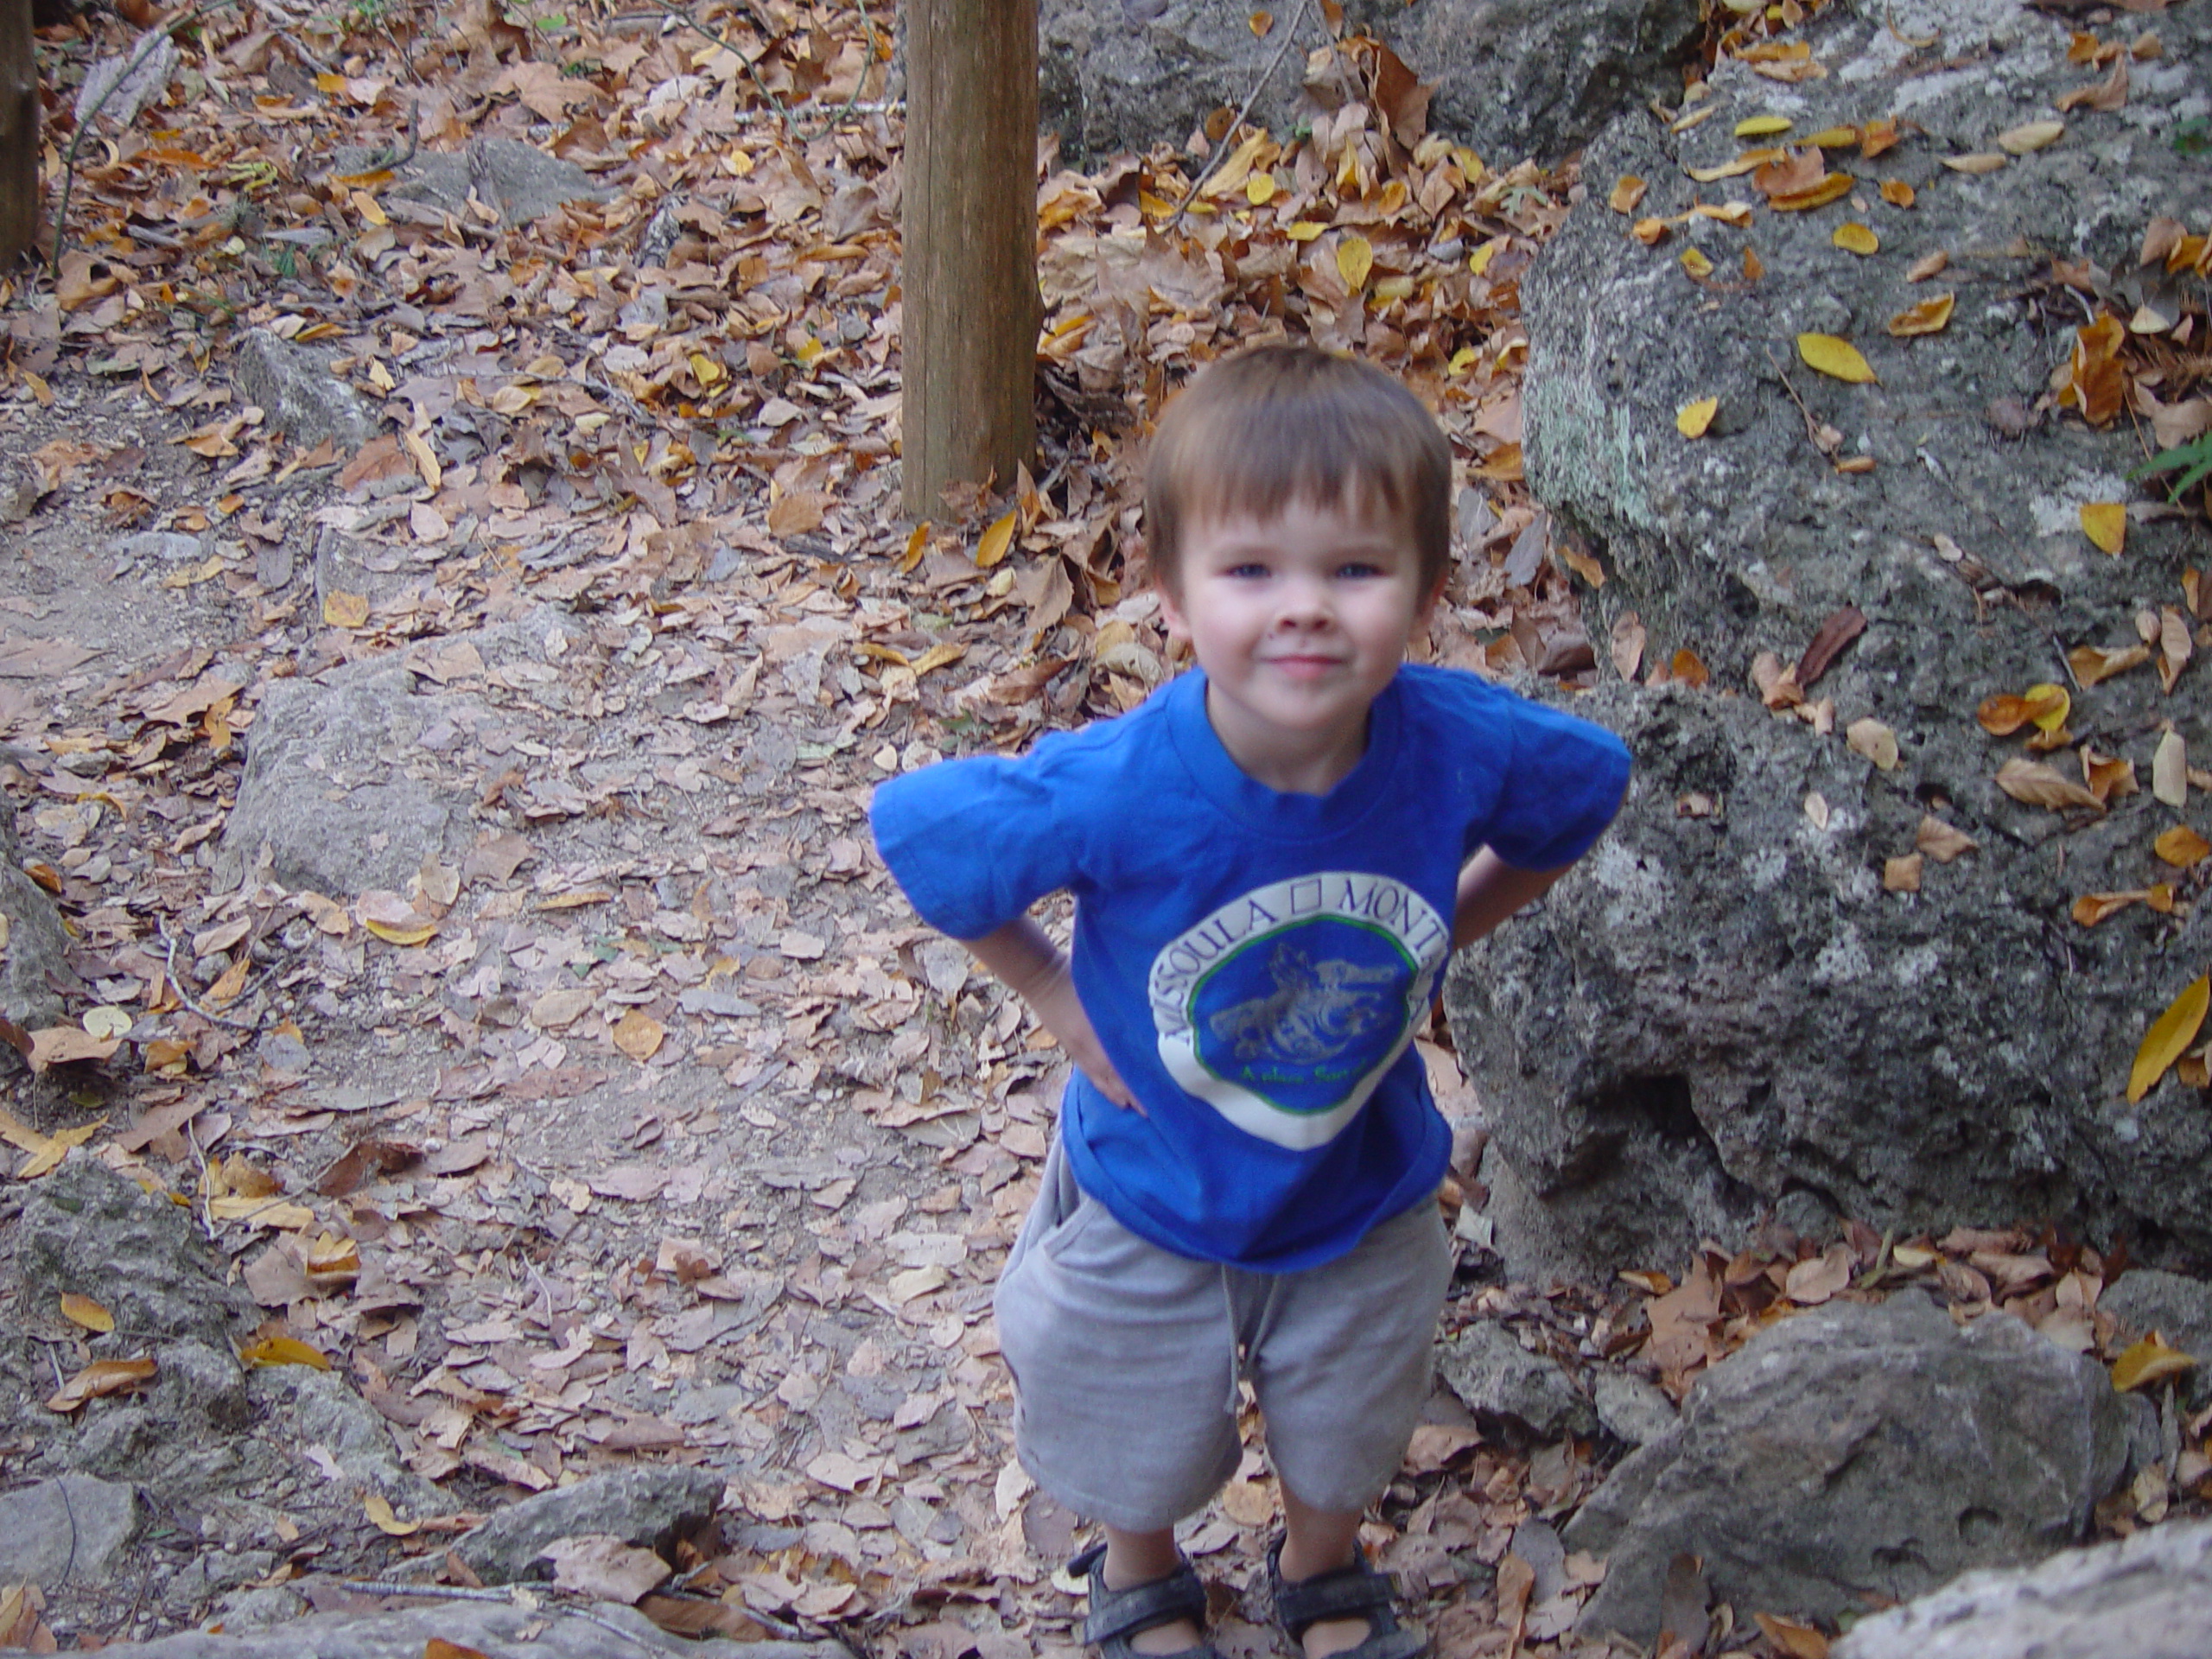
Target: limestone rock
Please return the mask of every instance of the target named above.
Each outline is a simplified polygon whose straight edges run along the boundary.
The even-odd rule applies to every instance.
[[[2032,1560],[2082,1536],[2094,1503],[2121,1478],[2126,1455],[2126,1412],[2098,1362],[2063,1351],[2010,1316],[1992,1314],[1961,1329],[1926,1298],[1906,1292],[1878,1305],[1835,1303],[1783,1320],[1704,1375],[1691,1391],[1676,1428],[1626,1459],[1565,1529],[1567,1546],[1608,1556],[1607,1577],[1585,1612],[1584,1627],[1649,1642],[1658,1630],[1662,1584],[1677,1552],[1700,1554],[1715,1595],[1738,1606],[1826,1618],[1863,1608],[1868,1594],[1903,1599],[1926,1592],[1967,1568]]]
[[[711,1471],[672,1465],[639,1465],[588,1478],[574,1485],[539,1493],[500,1512],[455,1543],[455,1551],[486,1583],[509,1583],[551,1575],[538,1558],[544,1548],[563,1537],[609,1534],[632,1546],[670,1552],[675,1535],[711,1516],[719,1503],[724,1481]]]
[[[1549,1357],[1529,1352],[1508,1332],[1490,1322],[1478,1320],[1448,1338],[1438,1350],[1437,1370],[1448,1387],[1478,1419],[1502,1420],[1510,1432],[1548,1443],[1592,1432],[1597,1424],[1595,1412],[1564,1369]]]
[[[1630,1446],[1641,1446],[1657,1440],[1674,1427],[1678,1417],[1675,1406],[1662,1389],[1639,1376],[1608,1369],[1598,1370],[1592,1392],[1600,1427]]]
[[[1927,19],[1961,68],[1922,74],[1878,15],[1829,8],[1803,31],[1827,76],[1785,86],[1726,62],[1712,77],[1713,116],[1676,137],[1641,111],[1616,120],[1586,153],[1586,197],[1524,279],[1526,460],[1530,485],[1607,571],[1586,602],[1593,639],[1636,613],[1649,665],[1692,648],[1713,676],[1702,692],[1615,689],[1577,703],[1627,738],[1640,769],[1621,823],[1541,912],[1461,956],[1448,998],[1502,1156],[1520,1179],[1496,1225],[1511,1272],[1662,1264],[1787,1201],[1887,1227],[2061,1217],[2091,1235],[2162,1237],[2180,1255],[2212,1250],[2212,1116],[2173,1077],[2133,1109],[2121,1096],[2143,1030],[2212,955],[2212,919],[2132,911],[2084,929],[2068,912],[2081,894],[2140,889],[2165,878],[2151,843],[2175,817],[2147,790],[2066,817],[2000,791],[1999,769],[2039,758],[1976,724],[1983,698],[2069,678],[2068,650],[2135,644],[2137,614],[2180,606],[2183,569],[2203,562],[2202,529],[2174,516],[2132,522],[2123,559],[2098,552],[2080,530],[2082,505],[2146,500],[2123,476],[2142,453],[2124,418],[2101,431],[2060,412],[1999,440],[1990,406],[2034,402],[2070,352],[2084,307],[2047,315],[2037,296],[2054,258],[2090,263],[2122,320],[2161,278],[2136,262],[2151,218],[2212,219],[2212,174],[2172,149],[2170,130],[2212,77],[2212,11],[2161,13],[2162,57],[2138,66],[2124,109],[2073,111],[2062,140],[1980,176],[1944,168],[2089,78],[2066,60],[2068,25],[2027,8],[1944,0]],[[1828,163],[1859,178],[1856,195],[1815,212],[1772,213],[1744,178],[1699,184],[1684,172],[1734,158],[1738,121],[1782,113],[1802,132],[1895,115],[1909,136],[1872,163],[1833,150]],[[2198,661],[2168,698],[2149,665],[2073,691],[2071,728],[2148,774],[2164,718],[2196,751],[2210,746]],[[1761,709],[1751,671],[1761,650],[1789,664],[1846,605],[1867,625],[1808,696],[1834,700],[1833,734]],[[1681,215],[1695,198],[1753,204],[1750,232],[1699,217],[1647,250],[1605,203],[1617,179],[1649,181],[1639,214]],[[1929,815],[1978,843],[1954,862],[1923,855],[1916,892],[1884,890],[1886,861],[1910,856]],[[1822,377],[1799,360],[1802,332],[1850,338],[1880,378],[1864,386]],[[1939,289],[1958,296],[1944,333],[1892,340],[1886,321]],[[1811,446],[1790,390],[1872,472],[1840,474]],[[1895,734],[1899,763],[1881,771],[1846,745],[1847,728],[1870,718]],[[1720,411],[1705,439],[1681,438],[1676,410],[1712,395]],[[1860,259],[1829,239],[1847,218],[1873,227],[1882,250]],[[1688,243],[1719,273],[1699,286],[1677,261]],[[1942,251],[1954,270],[1916,285],[1906,268]],[[1912,184],[1912,210],[1888,207],[1873,181]],[[2082,760],[2070,746],[2041,760],[2078,779]],[[1765,274],[1741,278],[1746,245]]]
[[[286,434],[297,444],[312,445],[327,439],[341,448],[356,448],[376,435],[381,423],[365,398],[329,372],[324,356],[261,329],[249,329],[235,342],[232,372],[239,400],[263,408],[267,429]]]
[[[498,212],[502,226],[511,228],[530,223],[572,201],[602,202],[612,199],[613,192],[597,185],[582,168],[517,139],[493,137],[475,140],[460,151],[421,150],[397,170],[398,181],[384,194],[385,200],[421,204],[441,213],[466,214],[472,189],[482,203]],[[372,161],[373,152],[365,148],[340,146],[335,153],[332,172],[341,175],[361,170]]]
[[[29,1031],[53,1025],[62,1016],[64,1003],[56,982],[67,982],[68,937],[52,896],[22,869],[16,810],[13,802],[0,798],[0,914],[7,926],[4,948],[0,950],[0,1013]]]
[[[96,1585],[105,1580],[116,1560],[137,1530],[137,1493],[130,1485],[73,1474],[41,1481],[24,1489],[0,1496],[0,1585],[36,1583],[51,1590],[64,1584]]]
[[[438,699],[414,695],[411,672],[387,657],[341,666],[321,680],[283,679],[270,683],[248,739],[246,767],[223,836],[219,875],[232,884],[267,848],[275,880],[290,887],[310,887],[342,900],[371,888],[400,891],[429,855],[448,851],[464,832],[466,804],[458,791],[442,785],[416,742],[437,710]]]
[[[308,1618],[241,1635],[188,1632],[144,1643],[126,1643],[103,1649],[115,1659],[421,1659],[432,1637],[499,1659],[607,1659],[614,1653],[696,1659],[700,1645],[668,1635],[632,1608],[601,1603],[589,1610],[599,1624],[550,1605],[534,1610],[484,1603],[442,1601],[423,1607],[359,1615],[334,1614]],[[771,1641],[746,1646],[747,1659],[835,1659],[845,1650],[834,1643],[807,1643]],[[604,1626],[612,1624],[624,1633],[619,1643]]]
[[[1346,8],[1348,25],[1368,29],[1389,43],[1417,76],[1436,87],[1429,109],[1429,129],[1465,141],[1499,168],[1531,156],[1552,162],[1585,141],[1618,111],[1680,88],[1679,67],[1698,36],[1698,8],[1688,0],[1608,0],[1568,8],[1524,0],[1357,0]],[[1072,162],[1184,140],[1215,108],[1240,106],[1285,43],[1281,31],[1297,23],[1297,5],[1275,6],[1275,28],[1262,38],[1251,34],[1246,10],[1192,0],[1045,0],[1039,20],[1042,120],[1060,133],[1064,156]],[[1319,107],[1300,86],[1308,51],[1327,43],[1316,10],[1306,10],[1302,29],[1254,103],[1251,118],[1284,135]]]
[[[1937,1592],[1860,1622],[1834,1646],[1834,1659],[2198,1659],[2205,1649],[2207,1609],[2212,1607],[2212,1522],[2163,1524],[2115,1543],[2066,1552],[2026,1569],[1974,1572]]]
[[[2168,1344],[2196,1358],[2198,1365],[2183,1381],[2184,1399],[2193,1411],[2212,1402],[2212,1287],[2199,1280],[2154,1269],[2137,1268],[2126,1273],[2099,1298],[2099,1306],[2119,1320],[2131,1338],[2156,1329]]]

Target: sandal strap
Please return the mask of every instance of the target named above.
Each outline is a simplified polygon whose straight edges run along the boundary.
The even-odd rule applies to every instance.
[[[1397,1632],[1392,1583],[1388,1575],[1370,1567],[1362,1550],[1351,1565],[1295,1582],[1285,1579],[1280,1571],[1280,1540],[1269,1550],[1268,1570],[1276,1620],[1296,1642],[1312,1624],[1326,1620],[1363,1618],[1370,1624],[1370,1635],[1357,1651],[1364,1653],[1367,1643]]]
[[[1070,1565],[1071,1572],[1086,1572],[1089,1579],[1089,1611],[1084,1624],[1084,1641],[1102,1646],[1118,1639],[1183,1619],[1202,1624],[1207,1608],[1206,1591],[1193,1569],[1185,1561],[1166,1577],[1116,1591],[1105,1586],[1103,1573],[1103,1547],[1099,1547],[1078,1555]]]

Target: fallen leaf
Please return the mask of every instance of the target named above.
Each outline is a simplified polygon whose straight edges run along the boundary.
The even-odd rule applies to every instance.
[[[976,568],[988,569],[995,567],[1003,561],[1011,547],[1018,518],[1018,510],[1010,509],[993,523],[985,531],[977,546],[975,559]]]
[[[1713,396],[1695,400],[1681,407],[1678,410],[1675,421],[1678,430],[1686,439],[1695,439],[1702,436],[1709,428],[1718,409],[1718,398]]]
[[[1944,292],[1931,296],[1891,317],[1886,326],[1891,335],[1900,338],[1921,336],[1940,333],[1948,325],[1955,303],[1955,294]]]
[[[2007,164],[2007,156],[1988,152],[1977,152],[1959,156],[1937,158],[1944,168],[1958,172],[1971,175],[1986,175],[2000,169]]]
[[[1915,842],[1916,849],[1942,864],[1948,864],[1966,853],[1978,849],[1979,844],[1974,838],[1950,824],[1931,815],[1924,816],[1916,833]]]
[[[1680,264],[1684,271],[1694,280],[1701,281],[1711,275],[1714,268],[1710,258],[1695,246],[1684,248],[1680,257]]]
[[[1899,764],[1899,751],[1894,731],[1878,720],[1867,717],[1854,722],[1846,730],[1848,747],[1884,772],[1894,771]]]
[[[1828,1659],[1830,1645],[1827,1638],[1815,1627],[1766,1613],[1757,1613],[1754,1619],[1783,1659]]]
[[[78,1025],[44,1028],[32,1033],[33,1051],[29,1058],[34,1070],[41,1071],[54,1065],[105,1060],[111,1057],[120,1045],[118,1037],[96,1037]]]
[[[1877,377],[1859,351],[1847,340],[1834,335],[1817,333],[1801,333],[1796,340],[1802,359],[1817,372],[1851,384],[1865,384],[1876,381]]]
[[[2070,909],[2071,919],[2082,927],[2093,927],[2135,903],[2143,901],[2145,896],[2142,890],[2123,892],[2085,894],[2076,899]]]
[[[438,930],[435,922],[423,922],[410,925],[397,925],[374,918],[363,918],[362,924],[365,930],[379,939],[396,946],[410,947],[422,944],[435,935]]]
[[[1646,643],[1646,632],[1637,613],[1628,611],[1618,615],[1610,632],[1609,653],[1612,663],[1623,680],[1633,683],[1637,676]]]
[[[2022,156],[2055,143],[2067,131],[2064,121],[2046,119],[2021,124],[1999,135],[1997,142],[2000,149],[2013,156]]]
[[[2212,842],[2209,842],[2191,827],[2185,824],[2176,824],[2159,835],[2153,842],[2154,854],[2164,862],[2177,868],[2189,869],[2212,853]]]
[[[2069,779],[2044,763],[2017,759],[2006,762],[1996,776],[1995,782],[2005,792],[2024,804],[2056,810],[2073,807],[2085,807],[2101,813],[2105,807],[2085,786]]]
[[[1630,234],[1646,247],[1654,246],[1669,235],[1669,227],[1664,219],[1656,217],[1648,217],[1638,220],[1631,227]]]
[[[313,1345],[289,1337],[272,1336],[256,1342],[241,1350],[238,1357],[250,1367],[273,1366],[302,1366],[327,1372],[332,1369],[330,1359]]]
[[[560,1538],[540,1553],[554,1563],[554,1586],[604,1601],[632,1605],[667,1580],[673,1569],[653,1551],[632,1546],[615,1535],[585,1535]]]
[[[1885,180],[1879,184],[1878,192],[1885,201],[1901,209],[1910,209],[1914,206],[1916,194],[1913,187],[1905,181],[1897,180]]]
[[[613,1027],[612,1038],[617,1047],[633,1059],[641,1062],[650,1059],[660,1049],[666,1032],[660,1023],[640,1008],[627,1009]]]
[[[1879,237],[1869,227],[1853,220],[1840,226],[1832,234],[1831,242],[1834,246],[1861,256],[1871,256],[1878,251],[1880,245]]]
[[[2126,1349],[2111,1366],[2113,1389],[2123,1393],[2136,1391],[2167,1379],[2181,1376],[2196,1367],[2196,1362],[2191,1356],[2171,1348],[2155,1330]]]
[[[1736,137],[1740,138],[1770,137],[1789,131],[1794,124],[1790,118],[1778,114],[1769,114],[1748,118],[1738,123],[1733,130]]]
[[[1675,680],[1694,689],[1707,685],[1710,672],[1697,654],[1688,647],[1682,647],[1675,653],[1669,664],[1670,677]]]
[[[1613,212],[1623,214],[1631,213],[1643,200],[1648,188],[1646,181],[1635,175],[1624,175],[1616,183],[1608,198],[1608,204]]]
[[[421,1522],[403,1522],[397,1518],[390,1502],[381,1495],[372,1491],[363,1494],[363,1507],[367,1518],[381,1531],[391,1536],[405,1537],[420,1532]]]
[[[1893,893],[1917,893],[1921,887],[1923,863],[1923,855],[1916,853],[1888,858],[1885,861],[1884,877],[1884,890]]]
[[[1808,690],[1823,677],[1843,651],[1864,632],[1867,622],[1863,612],[1854,606],[1844,606],[1828,616],[1811,638],[1795,668],[1794,677],[1800,690]]]
[[[2114,651],[2084,645],[2068,652],[2068,663],[2075,678],[2086,689],[2150,660],[2152,652],[2147,645],[2139,645]]]
[[[322,607],[322,619],[327,626],[357,630],[365,625],[369,613],[369,602],[365,596],[334,589],[325,595]]]
[[[2139,1103],[2193,1043],[2203,1022],[2209,1003],[2212,1003],[2212,977],[2201,976],[2188,985],[2152,1023],[2142,1040],[2132,1066],[2126,1096],[2130,1104]]]
[[[2122,503],[2084,503],[2079,509],[2080,523],[2086,536],[2098,549],[2109,555],[2118,556],[2123,550],[2126,525],[2126,510]]]
[[[2187,745],[2179,733],[2170,729],[2162,734],[2153,753],[2152,794],[2158,802],[2178,810],[2186,809],[2188,784]]]
[[[92,1399],[133,1389],[156,1375],[157,1363],[150,1356],[131,1359],[97,1361],[79,1370],[44,1402],[48,1409],[62,1414],[73,1412]]]
[[[1366,238],[1357,234],[1348,234],[1338,241],[1335,257],[1338,270],[1349,293],[1357,296],[1364,289],[1373,267],[1373,247]]]
[[[99,1303],[91,1299],[72,1293],[63,1293],[60,1298],[60,1310],[66,1319],[85,1329],[99,1334],[111,1332],[116,1326],[112,1313]]]
[[[1910,283],[1917,283],[1929,279],[1943,271],[1948,266],[1948,252],[1939,250],[1915,262],[1906,271],[1906,280]]]
[[[2130,89],[2129,58],[2123,54],[2113,60],[2113,67],[2105,79],[2074,89],[2056,99],[2056,106],[2063,115],[2082,106],[2111,113],[2125,106]]]

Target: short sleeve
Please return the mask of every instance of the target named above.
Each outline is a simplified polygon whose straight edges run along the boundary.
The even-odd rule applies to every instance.
[[[1617,813],[1626,789],[1631,760],[1624,743],[1601,726],[1522,698],[1515,697],[1512,750],[1495,810],[1480,837],[1506,864],[1526,871],[1554,870],[1573,863],[1586,853]]]
[[[931,926],[956,939],[976,939],[1021,916],[1039,898],[1071,884],[1075,874],[1076,849],[1058,822],[1058,796],[1047,767],[1035,755],[1021,760],[984,757],[938,762],[879,785],[870,804],[870,821],[880,854],[918,912]]]

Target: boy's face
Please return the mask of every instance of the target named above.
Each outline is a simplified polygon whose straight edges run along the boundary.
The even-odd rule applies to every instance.
[[[1417,553],[1402,525],[1389,514],[1346,503],[1324,507],[1294,499],[1266,519],[1239,514],[1198,521],[1184,536],[1176,581],[1161,590],[1163,613],[1172,636],[1188,641],[1209,679],[1208,713],[1227,750],[1249,773],[1278,789],[1324,790],[1350,771],[1363,751],[1368,708],[1394,677],[1415,629],[1424,624],[1440,594],[1441,582],[1423,588]]]

